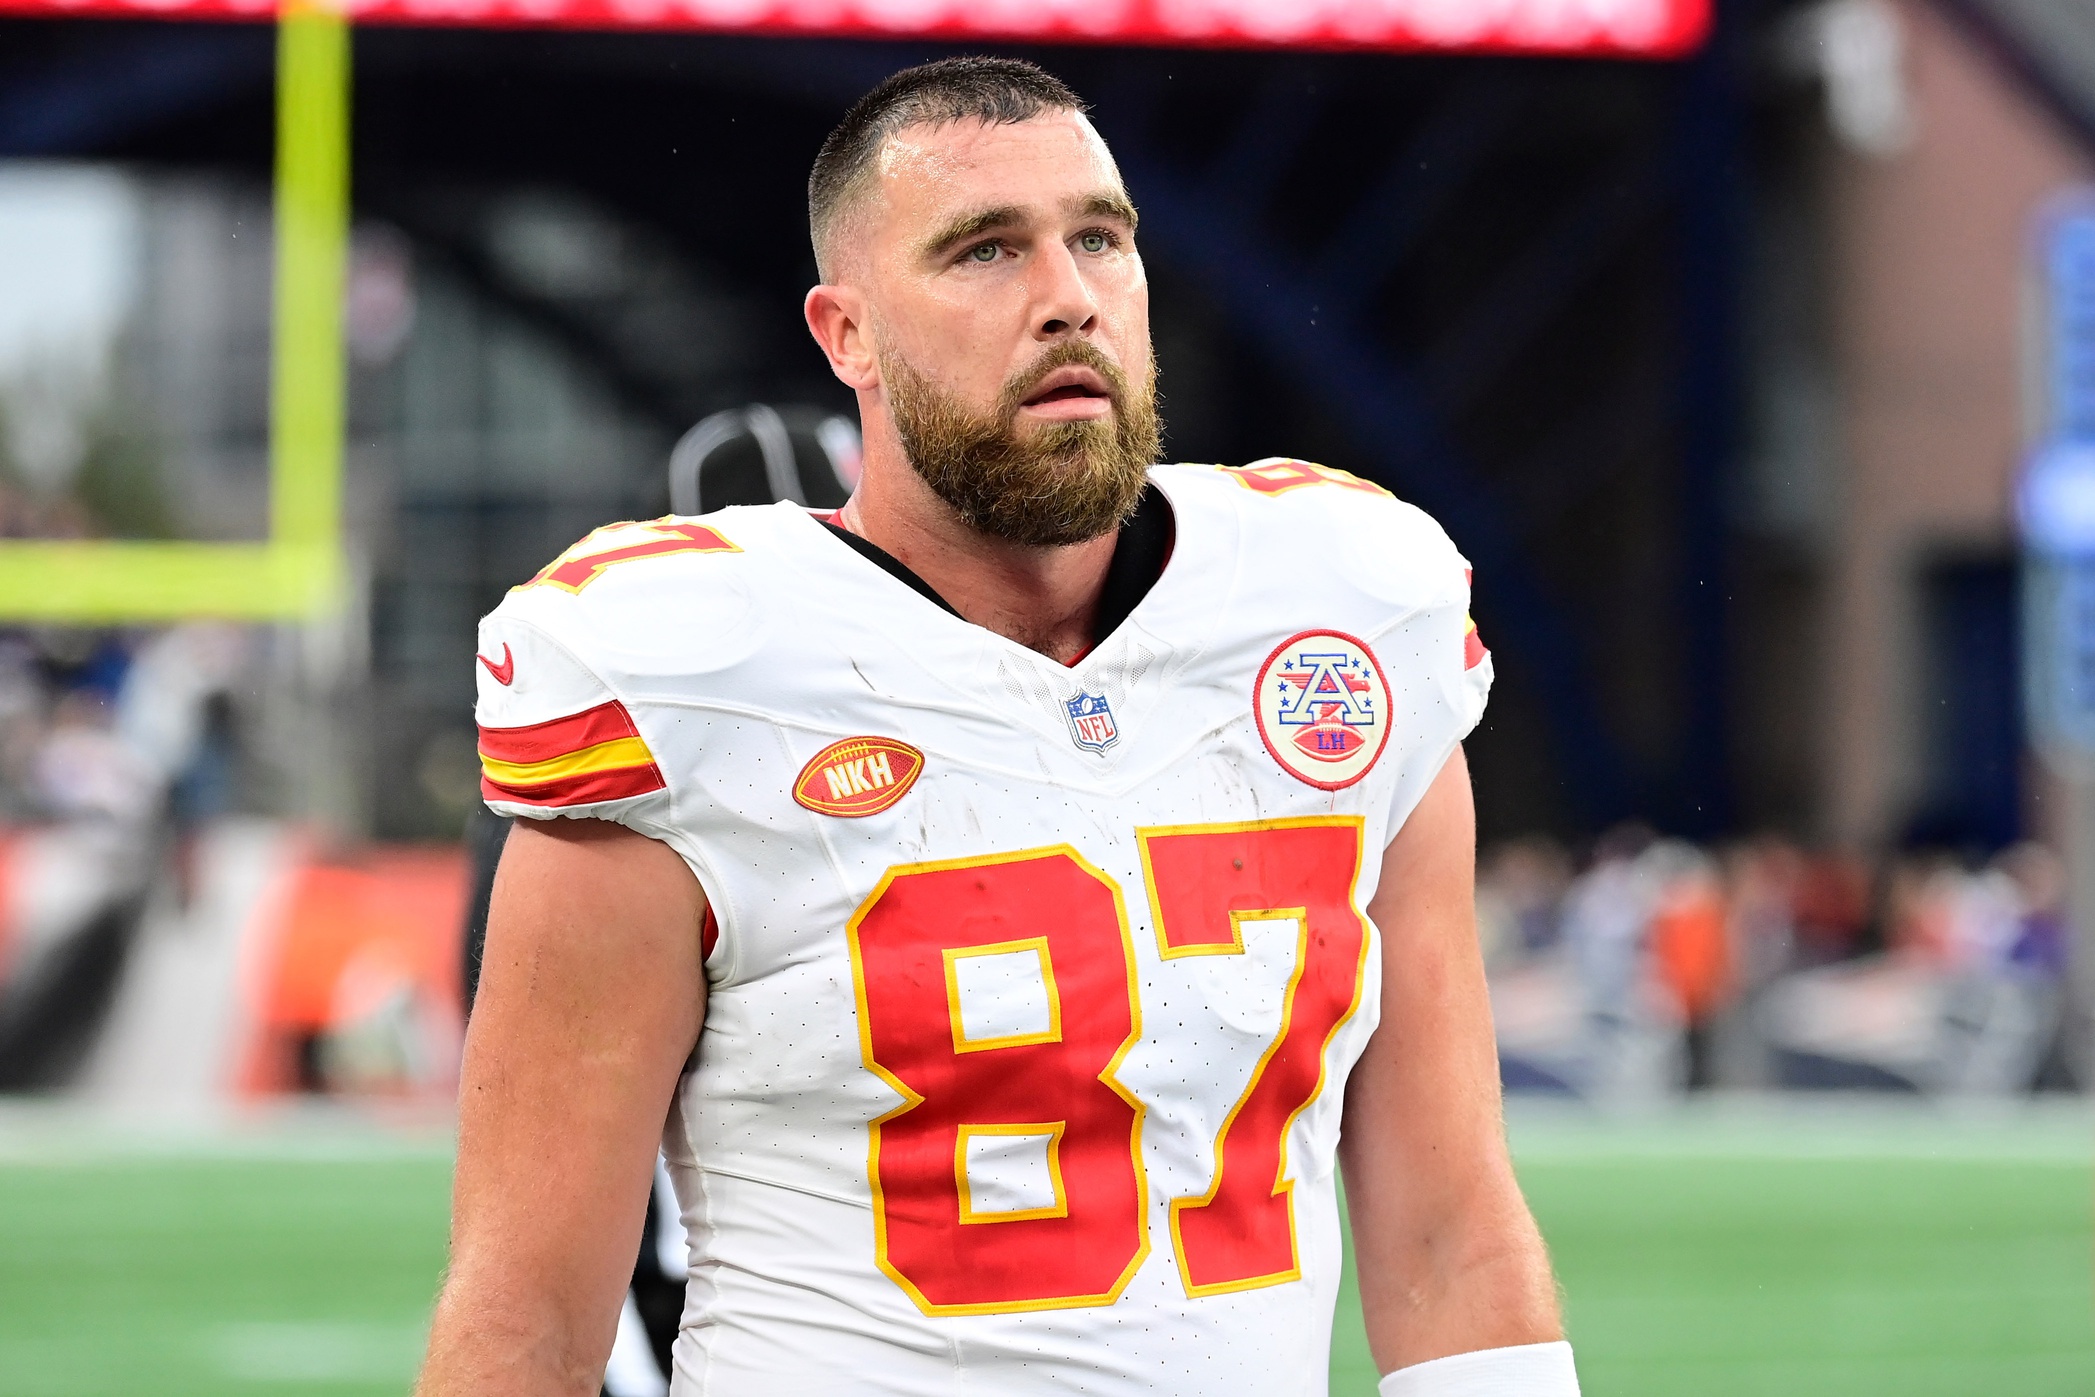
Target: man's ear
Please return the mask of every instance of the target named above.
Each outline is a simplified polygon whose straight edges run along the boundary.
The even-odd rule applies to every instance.
[[[810,289],[804,301],[804,315],[810,332],[829,360],[833,372],[845,385],[858,392],[872,389],[878,386],[878,347],[872,339],[865,298],[855,287],[824,284]]]

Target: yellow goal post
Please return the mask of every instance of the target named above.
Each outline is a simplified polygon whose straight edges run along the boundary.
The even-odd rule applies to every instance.
[[[341,516],[345,367],[341,327],[348,221],[349,22],[329,0],[283,0],[278,21],[269,459],[269,535],[262,543],[149,540],[0,540],[0,622],[103,625],[213,618],[257,621],[316,617],[340,605],[344,576]]]

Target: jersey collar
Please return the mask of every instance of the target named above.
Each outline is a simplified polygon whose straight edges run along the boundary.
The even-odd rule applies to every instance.
[[[1154,483],[1146,484],[1135,511],[1121,528],[1105,575],[1091,645],[1070,663],[1075,664],[1113,634],[1157,583],[1170,556],[1176,536],[1172,506]],[[831,535],[957,619],[961,613],[913,570],[873,542],[839,526],[834,514],[816,517]]]

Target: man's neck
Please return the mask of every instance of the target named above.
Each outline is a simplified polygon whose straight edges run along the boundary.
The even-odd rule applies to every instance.
[[[1106,574],[1117,544],[1114,533],[1080,544],[1057,547],[1024,547],[986,536],[964,524],[913,474],[900,483],[884,472],[885,480],[865,479],[839,515],[842,526],[877,545],[914,572],[965,619],[1067,665],[1091,649]]]

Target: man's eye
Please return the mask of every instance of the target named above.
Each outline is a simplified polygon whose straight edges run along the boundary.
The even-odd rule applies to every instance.
[[[1080,235],[1079,243],[1084,252],[1096,254],[1106,251],[1110,245],[1110,240],[1107,234],[1101,231],[1091,231]]]
[[[999,252],[999,246],[992,242],[978,245],[968,251],[967,257],[979,263],[990,263],[997,259]]]

